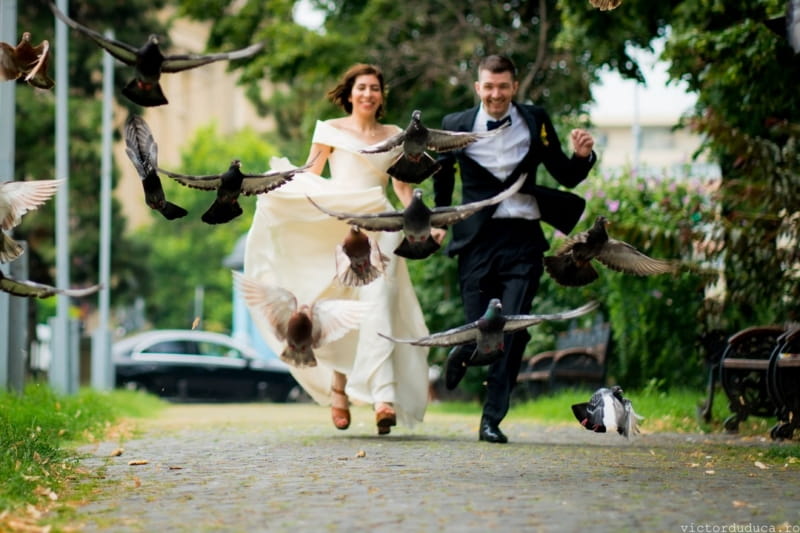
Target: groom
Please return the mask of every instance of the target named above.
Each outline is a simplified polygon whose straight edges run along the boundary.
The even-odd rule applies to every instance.
[[[500,134],[473,144],[463,150],[442,154],[438,160],[442,167],[434,176],[435,206],[451,205],[455,181],[455,163],[460,167],[463,203],[486,199],[509,187],[523,172],[529,175],[520,191],[497,205],[482,210],[471,217],[453,226],[453,236],[446,253],[457,257],[462,300],[467,321],[474,321],[482,316],[491,298],[501,298],[504,314],[528,314],[543,271],[543,253],[550,247],[539,223],[544,221],[566,234],[571,232],[583,212],[585,200],[571,193],[536,185],[536,171],[540,162],[560,184],[572,188],[585,179],[596,158],[593,150],[594,140],[586,130],[575,129],[571,132],[572,158],[564,154],[549,116],[541,106],[514,104],[513,99],[519,87],[514,64],[506,56],[490,55],[480,61],[475,90],[482,103],[476,107],[444,116],[442,130],[486,132],[510,121],[510,125]],[[496,443],[509,441],[498,426],[508,412],[511,391],[516,382],[524,350],[530,336],[525,329],[505,337],[504,356],[490,366],[487,382],[487,394],[479,431],[479,440]],[[448,357],[445,373],[446,387],[452,391],[466,373],[467,360],[475,348],[473,344],[454,348]],[[437,230],[432,234],[440,243],[446,230]]]

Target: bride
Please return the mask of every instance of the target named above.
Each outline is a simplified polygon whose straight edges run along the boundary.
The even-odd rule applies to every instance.
[[[314,400],[323,405],[330,403],[333,424],[341,430],[350,426],[349,399],[374,405],[378,434],[387,434],[398,420],[407,425],[422,421],[428,400],[427,349],[404,344],[395,344],[381,337],[377,333],[404,338],[420,338],[428,333],[404,260],[391,253],[403,237],[398,233],[380,232],[374,235],[380,248],[391,259],[382,276],[365,286],[354,288],[344,286],[336,280],[335,249],[348,233],[348,225],[321,212],[308,201],[307,195],[331,210],[354,212],[381,212],[394,209],[384,193],[390,176],[385,173],[397,151],[380,154],[361,154],[357,150],[388,138],[400,131],[397,126],[381,124],[385,91],[383,74],[375,65],[358,64],[351,66],[327,96],[346,112],[347,116],[317,122],[308,159],[313,166],[280,188],[258,197],[256,212],[246,242],[244,274],[292,291],[301,304],[324,298],[360,299],[371,304],[361,328],[332,343],[315,350],[318,366],[307,368],[291,368],[292,374]],[[282,344],[272,335],[265,319],[254,314],[253,319],[267,344],[279,354]],[[392,179],[394,190],[405,207],[411,201],[411,185]],[[273,170],[292,167],[288,160],[273,158]],[[327,162],[331,179],[320,177]]]

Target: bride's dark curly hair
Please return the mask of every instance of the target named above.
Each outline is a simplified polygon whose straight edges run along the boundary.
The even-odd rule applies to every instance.
[[[345,72],[337,85],[327,93],[328,99],[349,114],[352,112],[352,104],[348,99],[352,92],[357,77],[364,75],[373,75],[377,77],[380,87],[384,102],[386,98],[386,90],[383,73],[379,67],[375,65],[362,63],[358,63],[353,65]],[[382,118],[384,114],[383,103],[377,108],[376,117],[378,119]]]

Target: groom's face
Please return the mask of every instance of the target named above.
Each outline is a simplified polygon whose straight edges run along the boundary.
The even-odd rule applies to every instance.
[[[500,119],[506,114],[517,91],[519,84],[514,78],[511,72],[501,72],[497,73],[482,69],[479,73],[479,79],[475,83],[475,90],[482,102],[483,106],[487,113],[495,119]]]

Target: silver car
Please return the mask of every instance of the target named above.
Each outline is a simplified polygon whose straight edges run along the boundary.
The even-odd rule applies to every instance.
[[[116,386],[147,391],[169,399],[185,400],[252,401],[256,400],[280,402],[295,401],[303,395],[301,389],[290,373],[287,365],[278,359],[263,359],[251,347],[223,334],[193,330],[154,330],[130,336],[115,343],[112,348]]]

